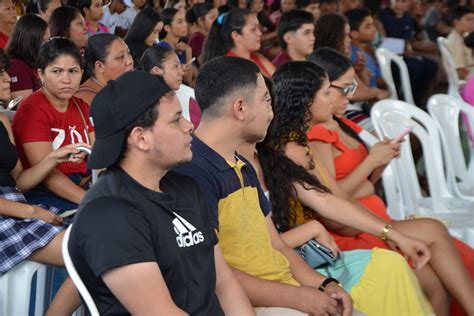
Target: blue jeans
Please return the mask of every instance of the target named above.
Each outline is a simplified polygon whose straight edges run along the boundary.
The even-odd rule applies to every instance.
[[[78,204],[72,202],[68,200],[62,198],[58,196],[43,186],[38,186],[38,187],[28,192],[24,193],[27,200],[30,204],[44,204],[50,206],[55,206],[63,211],[70,210],[78,208]],[[81,181],[84,175],[76,173],[69,176],[68,175],[69,179],[78,185]]]

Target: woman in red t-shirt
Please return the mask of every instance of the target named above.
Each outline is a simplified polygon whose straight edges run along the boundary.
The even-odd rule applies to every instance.
[[[0,0],[0,48],[4,48],[8,42],[9,36],[11,32],[16,21],[16,9],[14,3],[10,0]]]
[[[89,145],[83,143],[71,144],[51,152],[47,155],[32,168],[24,169],[18,157],[14,144],[13,135],[8,117],[0,112],[0,234],[1,238],[0,257],[0,277],[25,260],[33,261],[58,266],[64,266],[61,248],[65,228],[73,221],[71,217],[63,218],[59,216],[60,210],[51,206],[40,204],[30,204],[23,195],[22,191],[26,191],[40,183],[57,164],[66,161],[77,163],[83,161],[83,153],[77,152],[76,147]],[[71,314],[80,304],[80,298],[76,289],[70,279],[63,284],[60,294],[55,297],[50,307],[50,312],[60,314]],[[11,79],[6,71],[8,60],[4,51],[0,48],[0,100],[9,100],[11,93],[9,88]]]
[[[82,75],[81,58],[79,51],[72,41],[66,38],[55,37],[43,44],[40,49],[38,63],[38,72],[43,87],[21,101],[13,122],[13,129],[17,148],[21,161],[25,167],[36,165],[41,159],[52,151],[72,143],[84,143],[93,144],[94,140],[93,128],[88,116],[88,105],[80,99],[73,96],[79,87]],[[47,175],[42,187],[37,187],[26,195],[28,200],[33,203],[42,203],[55,206],[63,210],[76,208],[85,193],[84,184],[88,181],[86,161],[79,164],[74,164],[66,162],[60,164]]]

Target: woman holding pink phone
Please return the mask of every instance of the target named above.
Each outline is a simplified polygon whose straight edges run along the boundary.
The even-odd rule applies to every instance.
[[[354,90],[350,89],[355,73],[350,61],[344,56],[331,49],[321,48],[312,53],[308,59],[325,69],[329,77],[333,100],[329,115],[323,113],[313,114],[313,125],[307,133],[308,144],[311,152],[318,153],[315,157],[317,169],[331,179],[326,179],[321,175],[322,182],[331,189],[334,194],[344,196],[349,199],[356,200],[374,214],[408,234],[430,244],[430,239],[435,236],[439,237],[442,231],[447,232],[443,225],[436,221],[425,219],[421,220],[395,221],[389,216],[384,201],[375,192],[374,184],[379,180],[385,166],[393,159],[398,157],[400,153],[400,143],[407,134],[411,131],[412,127],[408,127],[394,140],[385,139],[368,150],[358,135],[363,129],[352,121],[346,119],[343,115]],[[370,234],[357,232],[350,228],[334,222],[324,221],[341,250],[364,249],[376,247],[387,248],[387,244],[380,239]],[[447,315],[446,302],[449,298],[445,288],[450,292],[444,272],[439,269],[439,265],[434,261],[430,261],[431,273],[441,280],[442,286],[432,287],[435,277],[427,277],[428,273],[416,274],[437,315]],[[474,275],[474,250],[458,240],[453,241],[472,279]],[[450,294],[457,298],[466,312],[471,313],[468,306],[472,306],[465,300],[451,292]],[[469,284],[472,294],[474,290],[472,280]],[[446,256],[441,256],[444,260],[448,260]],[[436,252],[432,250],[434,258]]]

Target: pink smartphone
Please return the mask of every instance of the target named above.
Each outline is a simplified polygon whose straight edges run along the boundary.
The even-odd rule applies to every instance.
[[[406,128],[405,128],[398,136],[389,143],[393,144],[400,142],[407,134],[409,134],[414,128],[414,126],[410,126]]]

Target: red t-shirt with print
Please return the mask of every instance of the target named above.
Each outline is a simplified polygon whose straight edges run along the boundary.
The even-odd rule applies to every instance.
[[[30,165],[23,149],[23,144],[33,142],[51,142],[53,149],[57,149],[73,143],[83,142],[89,143],[88,132],[93,132],[93,127],[89,119],[89,106],[82,99],[74,97],[69,100],[67,110],[63,113],[54,108],[40,89],[27,97],[20,103],[19,108],[14,117],[13,124],[13,130],[18,153],[24,168],[28,168]],[[85,174],[87,170],[86,161],[79,164],[68,162],[58,164],[56,168],[67,175],[75,173],[80,173]],[[86,127],[79,111],[81,110],[87,125]]]

